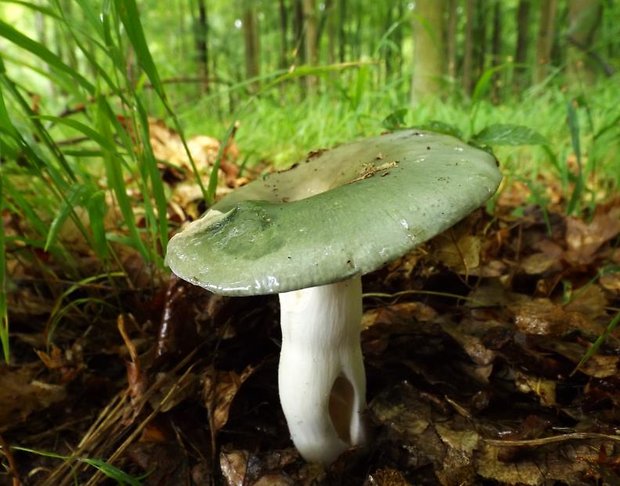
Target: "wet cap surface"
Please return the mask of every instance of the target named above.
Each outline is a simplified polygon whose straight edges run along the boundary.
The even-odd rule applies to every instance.
[[[501,175],[493,156],[449,136],[414,130],[405,130],[362,140],[310,155],[308,159],[287,171],[267,175],[235,191],[212,207],[204,216],[173,237],[168,246],[167,262],[172,271],[184,279],[217,293],[228,295],[248,295],[277,293],[331,283],[375,270],[453,225],[490,198],[501,181]]]

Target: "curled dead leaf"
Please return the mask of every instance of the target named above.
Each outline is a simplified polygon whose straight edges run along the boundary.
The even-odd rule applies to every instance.
[[[253,366],[248,366],[239,374],[233,371],[218,371],[212,366],[207,369],[204,376],[203,395],[209,414],[210,425],[213,435],[225,426],[228,420],[231,405],[241,385],[252,375],[255,370]]]

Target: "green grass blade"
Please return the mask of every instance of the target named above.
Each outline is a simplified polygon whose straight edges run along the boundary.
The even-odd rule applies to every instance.
[[[55,69],[68,75],[87,91],[90,95],[94,94],[95,88],[93,84],[89,82],[86,78],[67,65],[55,54],[40,43],[33,40],[15,29],[6,23],[0,20],[0,37],[2,37],[23,49],[30,52],[41,59],[46,64]]]
[[[65,461],[70,460],[76,460],[92,466],[109,478],[117,481],[117,484],[131,486],[141,486],[142,483],[141,478],[137,478],[128,474],[116,467],[101,459],[93,458],[67,456],[48,451],[41,451],[29,448],[18,446],[11,446],[13,450],[25,452],[41,456]]]
[[[88,212],[91,231],[92,231],[93,241],[92,239],[93,248],[98,257],[105,261],[109,255],[105,227],[104,222],[107,211],[107,207],[104,190],[92,190],[85,201],[85,205]]]
[[[210,174],[206,201],[210,206],[215,201],[215,197],[219,174],[219,169],[225,149],[236,131],[236,123],[233,122],[229,127],[220,143],[219,149]]]
[[[5,244],[4,223],[0,227],[0,341],[5,362],[9,364],[10,358],[9,321],[8,319],[7,302],[6,260],[6,249]],[[4,204],[4,183],[3,185],[4,173],[0,166],[0,214],[3,214]]]
[[[144,71],[156,92],[162,101],[166,100],[164,89],[157,70],[146,41],[137,6],[135,0],[113,0],[120,19],[126,30],[127,35],[135,51],[136,57],[143,71]]]
[[[570,101],[567,105],[567,113],[568,123],[572,148],[576,158],[578,171],[574,178],[575,183],[573,192],[569,200],[567,208],[567,213],[572,214],[577,210],[582,198],[582,194],[584,190],[585,186],[584,187],[581,145],[580,130],[578,114],[573,104]]]
[[[103,157],[104,165],[109,187],[113,190],[120,210],[132,241],[132,246],[138,250],[145,260],[149,261],[150,257],[149,253],[142,240],[136,224],[135,218],[132,207],[132,203],[128,195],[122,168],[123,160],[116,150],[111,151],[104,148],[103,153]],[[99,131],[104,138],[112,140],[113,138],[111,124],[119,123],[103,97],[98,97],[97,104],[98,108],[97,113],[97,125]]]
[[[581,359],[575,368],[571,373],[571,377],[575,373],[593,356],[597,353],[600,348],[615,329],[620,322],[620,311],[610,322],[605,330],[595,341],[590,347]]]
[[[161,255],[162,249],[166,248],[168,237],[167,210],[167,201],[162,180],[153,151],[150,140],[149,125],[148,117],[145,108],[136,96],[138,113],[140,120],[140,125],[142,132],[142,139],[144,146],[144,159],[141,165],[144,172],[143,182],[150,180],[150,193],[154,199],[157,212],[157,214],[151,214],[151,227],[158,232],[158,238],[154,238],[154,241],[159,241],[159,249],[156,248],[155,255]]]

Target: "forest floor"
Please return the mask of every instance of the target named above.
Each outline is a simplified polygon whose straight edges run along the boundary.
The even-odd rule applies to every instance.
[[[620,484],[620,334],[615,327],[620,310],[620,199],[605,202],[583,217],[566,216],[561,191],[549,180],[547,208],[528,205],[528,188],[518,182],[503,188],[490,213],[481,209],[462,222],[389,266],[364,277],[364,309],[362,341],[368,384],[367,421],[372,435],[366,449],[347,452],[327,470],[306,464],[292,447],[277,395],[277,368],[280,338],[277,297],[229,298],[214,295],[174,278],[156,277],[137,256],[127,266],[133,285],[112,289],[105,279],[88,282],[69,296],[76,306],[62,305],[70,325],[54,319],[60,301],[52,298],[41,276],[59,274],[15,264],[12,279],[20,284],[9,294],[13,362],[0,373],[0,443],[4,453],[0,484],[70,485],[119,484],[178,485],[202,484],[253,485],[349,484],[353,485],[570,484]],[[173,213],[184,219],[190,211],[178,204]],[[598,347],[586,362],[581,360],[598,338]],[[53,266],[42,252],[37,264]],[[84,254],[85,266],[93,255]]]

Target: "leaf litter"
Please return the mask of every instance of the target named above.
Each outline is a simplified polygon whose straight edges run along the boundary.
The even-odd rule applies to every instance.
[[[273,297],[229,298],[217,296],[172,277],[154,281],[132,253],[121,260],[130,264],[133,285],[84,287],[78,296],[114,300],[111,306],[90,305],[68,313],[49,341],[44,328],[56,298],[67,288],[47,277],[20,252],[9,253],[13,362],[0,372],[0,435],[5,469],[0,481],[40,485],[109,484],[109,477],[78,458],[100,459],[150,484],[302,485],[319,484],[407,485],[548,484],[620,484],[620,332],[607,328],[620,309],[620,199],[610,200],[582,218],[564,215],[562,196],[553,192],[549,208],[530,206],[526,186],[514,183],[500,195],[491,215],[482,210],[399,260],[364,277],[365,293],[362,341],[368,382],[368,420],[372,436],[366,451],[349,451],[326,470],[303,462],[291,444],[277,395],[277,366],[280,342],[277,300]],[[151,127],[154,145],[168,162],[160,167],[174,194],[168,211],[178,225],[198,215],[201,203],[190,182],[191,175],[173,132],[154,120]],[[222,192],[243,183],[234,164],[238,149],[231,147],[224,167]],[[60,274],[63,266],[46,256],[49,274]],[[584,363],[581,359],[603,333],[607,337]],[[44,455],[45,450],[69,457],[65,462]],[[12,445],[42,452],[38,455],[16,449],[5,451]],[[200,138],[195,144],[211,147],[216,141]],[[208,172],[208,155],[198,167]]]

